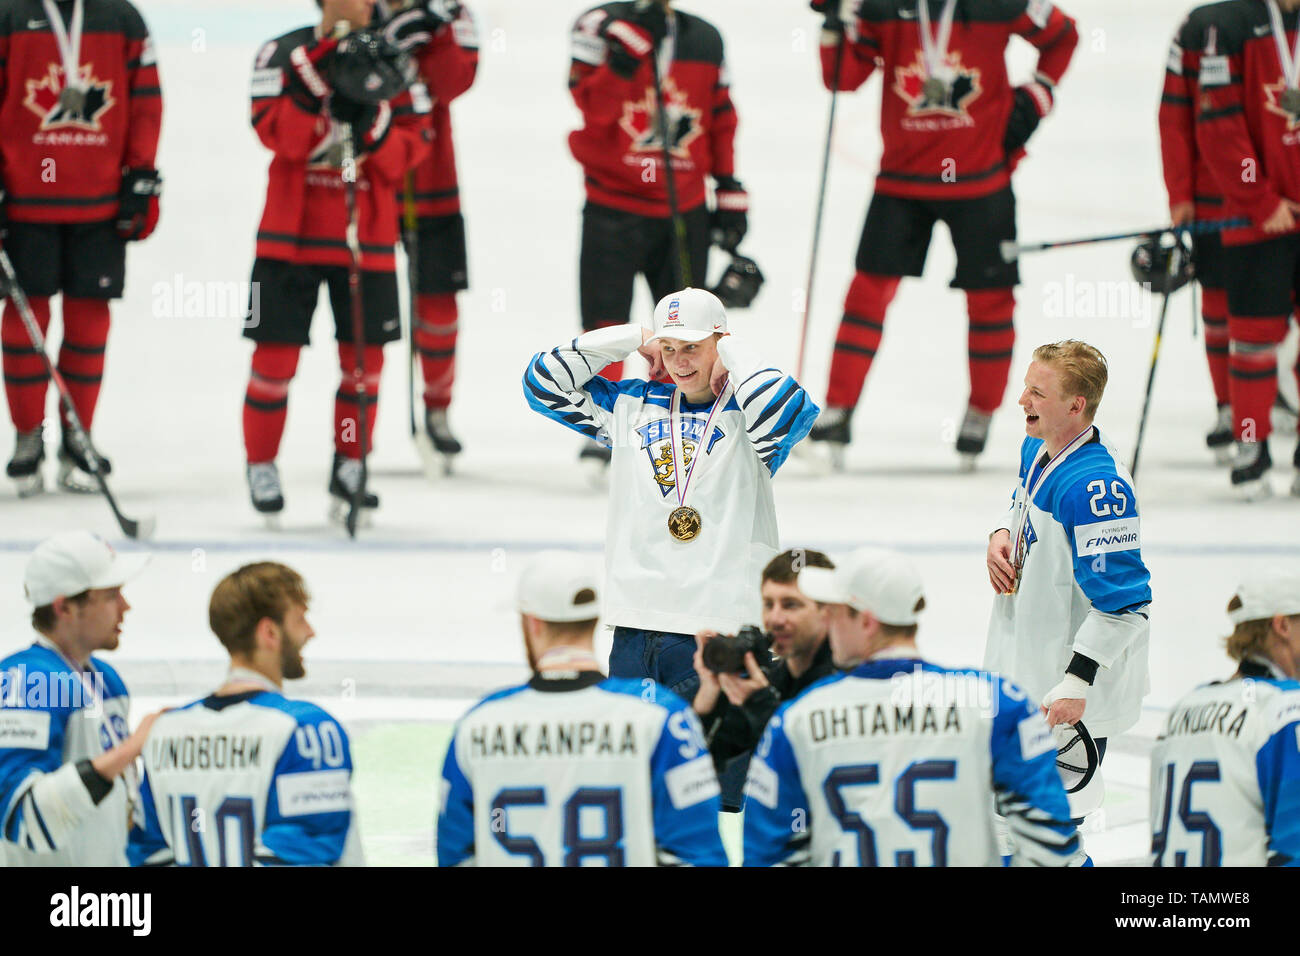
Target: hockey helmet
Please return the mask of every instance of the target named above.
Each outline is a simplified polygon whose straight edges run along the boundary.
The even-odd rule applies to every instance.
[[[1052,729],[1057,747],[1056,765],[1062,783],[1066,791],[1072,817],[1078,819],[1099,808],[1104,798],[1104,788],[1100,777],[1097,773],[1100,762],[1100,754],[1094,740],[1081,720],[1073,724],[1060,724]]]
[[[726,308],[748,308],[756,297],[764,282],[764,277],[753,259],[733,253],[731,262],[722,275],[718,283],[711,291],[723,304]]]
[[[378,33],[364,29],[351,32],[339,42],[334,54],[330,75],[333,87],[340,96],[357,103],[374,104],[396,97],[409,87],[416,75],[416,66],[409,56],[399,50]]]
[[[1183,233],[1167,232],[1148,237],[1136,247],[1131,258],[1131,268],[1135,281],[1141,284],[1149,284],[1151,291],[1168,295],[1178,290],[1191,281],[1195,274],[1191,247]]]

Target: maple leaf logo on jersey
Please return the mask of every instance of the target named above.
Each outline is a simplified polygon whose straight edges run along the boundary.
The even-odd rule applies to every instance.
[[[671,77],[665,77],[662,86],[667,116],[667,125],[671,155],[682,158],[689,156],[689,145],[703,132],[700,124],[701,110],[691,107],[685,93],[679,90]],[[625,101],[619,125],[631,140],[630,150],[634,152],[660,152],[663,147],[660,139],[655,95],[652,88],[647,88],[640,100]]]
[[[967,105],[982,92],[979,69],[967,69],[963,64],[960,52],[949,52],[945,60],[952,77],[942,97],[936,98],[927,93],[925,87],[929,72],[925,64],[922,52],[918,50],[914,64],[896,68],[894,90],[908,105],[908,115],[940,114],[951,116],[965,115]]]
[[[1287,87],[1284,79],[1277,82],[1263,86],[1267,100],[1266,109],[1284,118],[1287,123],[1287,131],[1294,131],[1300,127],[1300,102],[1293,104],[1295,108],[1289,110],[1283,103],[1283,97]]]
[[[63,127],[72,127],[94,131],[101,130],[99,118],[117,102],[111,95],[112,81],[100,81],[94,77],[91,64],[81,65],[79,73],[85,96],[78,109],[68,109],[59,99],[64,87],[62,68],[51,62],[45,76],[39,80],[27,79],[24,106],[42,118],[40,129],[45,130]]]

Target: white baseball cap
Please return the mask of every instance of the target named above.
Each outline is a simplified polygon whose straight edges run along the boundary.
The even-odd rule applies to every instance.
[[[28,600],[34,608],[51,604],[55,598],[77,595],[87,590],[118,587],[143,569],[152,556],[148,553],[118,554],[101,538],[86,531],[72,531],[55,535],[40,543],[29,557],[24,574],[24,587]]]
[[[569,551],[550,550],[540,552],[529,561],[520,574],[516,594],[517,609],[521,612],[548,622],[562,623],[594,619],[600,615],[601,573],[596,561],[587,555]],[[589,597],[582,592],[591,592]]]
[[[727,321],[724,307],[717,297],[706,290],[689,287],[668,295],[661,299],[656,306],[653,318],[653,335],[651,340],[663,337],[678,339],[688,342],[698,342],[710,337],[715,333],[727,333]]]
[[[834,570],[807,566],[798,573],[798,589],[807,597],[820,603],[849,605],[859,611],[866,611],[886,625],[905,627],[917,623],[918,605],[924,595],[920,575],[910,560],[898,552],[877,548],[862,548],[841,559],[834,559]]]
[[[1300,614],[1300,569],[1290,568],[1272,568],[1253,576],[1249,582],[1241,584],[1235,591],[1235,596],[1241,600],[1241,607],[1228,613],[1229,618],[1234,625],[1244,622],[1271,618],[1276,614],[1289,615]]]

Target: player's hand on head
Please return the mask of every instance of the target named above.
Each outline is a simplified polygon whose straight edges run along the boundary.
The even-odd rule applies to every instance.
[[[715,361],[710,374],[710,387],[715,395],[720,395],[726,383],[729,373],[723,362],[722,358],[719,356]]]
[[[660,344],[658,340],[651,342],[647,341],[654,334],[649,330],[642,327],[642,344],[637,350],[640,355],[647,360],[650,366],[648,376],[651,380],[659,378],[665,370]]]

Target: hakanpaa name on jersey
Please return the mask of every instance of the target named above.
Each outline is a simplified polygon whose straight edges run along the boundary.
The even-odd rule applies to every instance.
[[[849,672],[827,678],[780,708],[772,719],[750,765],[744,826],[745,866],[800,865],[837,866],[998,866],[1000,860],[993,818],[994,808],[1007,819],[1017,865],[1064,866],[1080,859],[1078,838],[1056,767],[1054,738],[1038,710],[1012,683],[980,671],[947,669],[912,658],[868,661]]]
[[[129,700],[125,686],[113,668],[93,656],[86,671],[78,673],[44,637],[30,647],[0,661],[0,834],[4,844],[0,857],[9,865],[84,866],[125,865],[130,781],[120,777],[108,785],[85,765],[127,737]]]
[[[263,690],[226,696],[211,696],[160,716],[153,726],[143,754],[146,772],[141,791],[144,824],[132,829],[128,852],[133,865],[226,866],[279,865],[363,865],[350,785],[352,766],[348,737],[341,726],[320,707]]]
[[[699,723],[688,703],[653,683],[611,678],[592,672],[571,680],[534,679],[528,684],[489,695],[460,721],[444,761],[441,807],[437,823],[438,865],[627,866],[680,865],[725,866],[727,862],[718,831],[719,788]]]
[[[1300,683],[1269,676],[1266,669],[1263,677],[1241,677],[1196,688],[1172,708],[1151,756],[1152,863],[1156,866],[1300,866]]]

